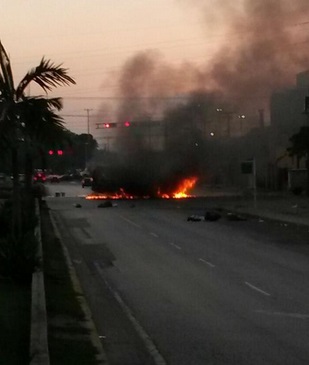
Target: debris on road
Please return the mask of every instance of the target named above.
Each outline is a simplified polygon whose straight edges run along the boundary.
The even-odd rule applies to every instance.
[[[113,207],[113,205],[111,201],[105,201],[99,204],[98,205],[97,207],[100,208],[104,208]]]
[[[208,211],[205,213],[205,217],[204,217],[206,221],[216,221],[220,219],[221,218],[221,214],[217,213],[219,212],[213,211]]]
[[[188,221],[196,222],[203,221],[206,219],[202,216],[194,215],[192,215],[188,217],[187,220]]]
[[[228,212],[226,216],[227,219],[231,221],[246,221],[247,219],[243,216],[240,215],[236,213],[230,212]]]

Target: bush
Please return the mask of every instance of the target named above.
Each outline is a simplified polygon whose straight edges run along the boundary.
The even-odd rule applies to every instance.
[[[291,189],[292,193],[296,195],[301,195],[303,191],[303,188],[301,187],[295,187]]]
[[[27,282],[31,280],[32,274],[39,264],[39,260],[37,254],[38,242],[32,231],[30,231],[24,234],[17,240],[10,235],[0,238],[0,275],[7,277],[10,277],[20,282]]]
[[[41,183],[37,183],[32,186],[32,193],[34,197],[40,199],[44,196],[46,195],[46,187]]]
[[[6,200],[0,208],[0,275],[13,278],[18,281],[26,281],[30,280],[36,266],[39,264],[37,254],[38,243],[35,234],[35,228],[38,222],[34,209],[34,204],[29,205],[29,201],[23,195],[22,200],[22,232],[20,238],[15,238],[12,229],[12,199]]]
[[[8,199],[1,205],[0,210],[0,237],[2,237],[6,236],[11,232],[12,226],[12,200]]]
[[[12,200],[8,198],[0,207],[0,237],[5,237],[12,232]],[[22,201],[22,228],[23,234],[31,230],[34,230],[38,222],[38,218],[36,217],[34,209],[34,205],[28,206],[24,198]]]

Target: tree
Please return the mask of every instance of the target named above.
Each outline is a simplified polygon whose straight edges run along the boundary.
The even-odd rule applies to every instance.
[[[301,127],[298,133],[293,135],[290,139],[292,146],[290,146],[287,150],[290,156],[296,156],[299,161],[302,158],[306,158],[307,179],[306,184],[306,192],[309,197],[309,128],[308,126],[304,126],[302,127]]]
[[[55,87],[63,85],[75,84],[75,81],[67,74],[67,70],[60,65],[56,65],[43,57],[39,65],[28,72],[15,88],[13,76],[10,60],[1,42],[0,43],[0,137],[2,146],[10,150],[11,154],[11,158],[13,181],[13,221],[12,227],[14,237],[19,237],[21,233],[21,208],[19,182],[19,164],[18,151],[23,143],[29,148],[29,146],[39,140],[50,138],[63,128],[63,121],[55,112],[62,108],[61,99],[57,98],[48,99],[47,97],[33,97],[27,96],[25,92],[27,88],[31,83],[35,83],[41,87],[44,92],[50,91]]]
[[[78,135],[76,134],[72,134],[71,137],[71,146],[74,153],[76,167],[80,168],[85,166],[86,168],[87,166],[87,162],[90,161],[98,147],[98,144],[91,134],[87,134],[83,133]]]

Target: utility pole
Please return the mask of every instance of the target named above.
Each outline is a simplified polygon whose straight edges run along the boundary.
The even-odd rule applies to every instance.
[[[89,137],[90,131],[90,123],[89,125],[90,117],[90,111],[93,109],[86,108],[85,110],[87,114],[87,138],[85,144],[85,169],[87,168],[88,152]]]
[[[254,208],[257,208],[257,181],[256,164],[256,160],[254,156],[253,161],[253,192]]]
[[[221,108],[217,108],[216,110],[218,113],[222,113],[223,116],[225,116],[227,124],[227,137],[230,138],[231,136],[231,124],[233,117],[234,114],[236,114],[236,112],[230,111],[225,111],[225,110]]]

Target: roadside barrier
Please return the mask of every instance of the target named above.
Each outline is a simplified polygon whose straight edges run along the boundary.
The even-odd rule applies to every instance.
[[[50,365],[48,344],[47,327],[46,301],[45,296],[44,276],[43,269],[42,239],[41,234],[41,228],[40,209],[38,200],[37,199],[35,208],[38,219],[38,223],[35,231],[35,235],[39,243],[37,255],[39,260],[39,264],[32,276],[32,287],[31,310],[30,346],[30,365]]]

